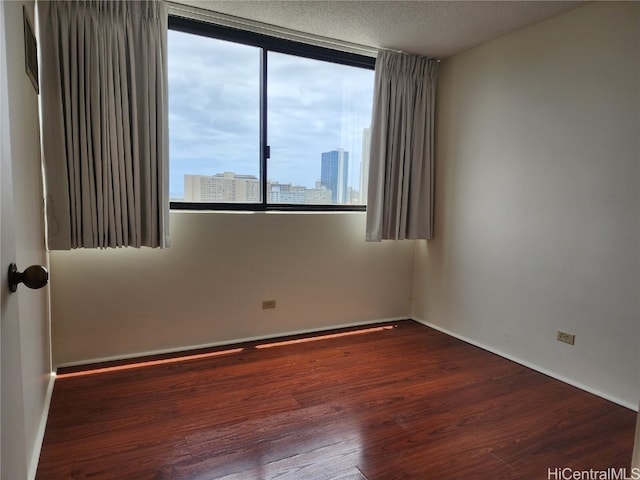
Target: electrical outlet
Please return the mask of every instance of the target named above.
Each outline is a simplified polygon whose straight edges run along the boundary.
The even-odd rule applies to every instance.
[[[575,335],[573,334],[568,333],[560,331],[558,331],[557,334],[557,340],[561,342],[566,343],[570,345],[574,345],[575,341]]]
[[[262,309],[275,309],[276,307],[276,300],[264,300],[266,301],[262,301]]]

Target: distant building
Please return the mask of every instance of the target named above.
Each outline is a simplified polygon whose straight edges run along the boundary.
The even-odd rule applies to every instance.
[[[267,185],[268,197],[268,203],[275,203],[298,204],[304,204],[305,192],[305,186],[295,186],[292,184],[281,184],[278,182],[273,182],[269,181]]]
[[[184,175],[184,182],[185,190],[184,197],[181,201],[190,202],[230,203],[260,203],[260,180],[254,175],[240,175],[233,172],[224,172],[212,176],[200,175]],[[267,201],[271,203],[292,204],[332,204],[331,190],[321,185],[321,181],[316,181],[315,189],[289,183],[280,183],[276,181],[267,181]]]
[[[367,204],[369,169],[369,161],[371,138],[371,133],[370,128],[363,128],[362,145],[362,157],[361,161],[360,184],[360,204]]]
[[[269,181],[267,185],[269,203],[304,204],[332,204],[331,191],[320,185],[320,181],[316,182],[315,188],[308,188],[301,186],[290,184],[283,184],[273,181]]]
[[[349,153],[343,149],[339,149],[322,153],[321,162],[321,185],[332,191],[331,203],[338,204],[349,203],[347,188],[348,178]]]
[[[360,192],[352,187],[348,187],[347,192],[347,197],[348,201],[346,202],[349,204],[356,205],[360,205],[366,203],[366,200],[361,200]]]
[[[322,185],[320,180],[315,182],[315,188],[305,190],[305,204],[314,204],[327,205],[332,203],[332,191]]]
[[[233,172],[224,172],[212,176],[196,175],[184,175],[184,202],[210,202],[214,203],[241,202],[251,203],[260,201],[260,181],[255,175],[237,175]]]

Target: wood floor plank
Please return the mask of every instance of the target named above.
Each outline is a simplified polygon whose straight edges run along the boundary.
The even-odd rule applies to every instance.
[[[265,478],[283,480],[331,480],[338,478],[346,472],[353,471],[360,458],[358,442],[341,442],[341,443],[325,446],[321,448],[307,451],[275,462],[261,462],[254,468],[221,478],[225,480],[245,480],[251,478]]]
[[[377,326],[222,347],[177,359],[160,356],[127,366],[119,362],[66,370],[56,381],[36,480],[84,479],[153,480],[261,479],[330,480],[470,479],[488,480],[547,479],[548,468],[600,469],[629,467],[636,413],[409,320]]]

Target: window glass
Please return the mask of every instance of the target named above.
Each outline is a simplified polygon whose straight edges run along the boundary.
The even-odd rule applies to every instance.
[[[170,194],[172,201],[203,202],[260,202],[260,162],[259,147],[260,123],[259,104],[260,48],[171,30],[168,35],[170,162]]]
[[[365,204],[367,199],[362,197],[361,173],[366,164],[368,129],[371,120],[371,105],[374,72],[370,70],[274,52],[268,52],[268,142],[271,148],[271,157],[268,162],[268,202],[275,203],[336,204]]]

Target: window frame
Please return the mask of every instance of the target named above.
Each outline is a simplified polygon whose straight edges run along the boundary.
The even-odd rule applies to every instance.
[[[267,167],[270,147],[267,143],[267,96],[266,92],[267,74],[267,55],[269,51],[322,61],[372,70],[375,69],[376,58],[275,37],[259,33],[175,15],[168,15],[168,29],[180,32],[257,47],[261,49],[260,72],[260,126],[260,138],[259,142],[260,164],[259,169],[261,193],[261,201],[254,203],[223,203],[170,201],[170,210],[273,211],[320,212],[347,212],[352,211],[365,212],[367,205],[268,203],[267,180]]]

